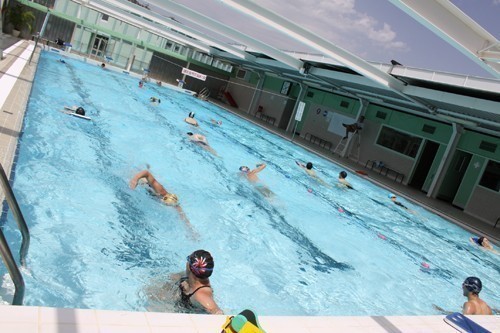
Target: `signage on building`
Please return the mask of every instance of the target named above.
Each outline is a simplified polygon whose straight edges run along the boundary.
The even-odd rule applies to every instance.
[[[184,74],[188,76],[196,78],[203,81],[206,81],[206,75],[191,70],[186,68],[182,68],[182,74]]]
[[[298,109],[297,107],[297,112],[295,118],[296,121],[301,121],[303,114],[305,106],[305,103],[303,102],[299,102]]]

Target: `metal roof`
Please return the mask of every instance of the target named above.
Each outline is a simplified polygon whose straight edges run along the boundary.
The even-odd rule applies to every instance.
[[[95,9],[106,7],[106,14],[139,24],[143,29],[174,39],[232,63],[246,69],[268,73],[311,86],[440,121],[455,122],[477,131],[500,137],[500,80],[474,77],[387,64],[370,63],[317,36],[288,20],[249,0],[222,0],[223,2],[261,22],[281,31],[316,50],[320,54],[313,54],[279,50],[257,39],[253,38],[215,20],[170,0],[147,0],[151,4],[233,40],[240,45],[235,45],[224,42],[174,20],[125,0],[76,0],[78,2]],[[417,8],[418,0],[390,0],[408,13],[416,13],[426,20],[426,26],[436,24],[433,28],[444,40],[451,41],[461,37],[453,35],[453,28],[461,24],[456,34],[467,33],[467,41],[479,36],[484,39],[482,43],[489,56],[499,42],[447,0],[436,0],[440,10],[450,24],[438,26],[430,12],[433,7]],[[494,66],[488,65],[488,70],[499,73]],[[484,63],[485,58],[475,57]],[[466,52],[472,53],[470,46]],[[442,31],[446,31],[447,38]]]

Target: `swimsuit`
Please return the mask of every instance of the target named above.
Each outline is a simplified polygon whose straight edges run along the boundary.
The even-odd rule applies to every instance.
[[[401,203],[397,201],[394,201],[395,204],[402,207],[402,208],[409,209]]]
[[[187,309],[194,308],[193,304],[191,303],[190,298],[199,290],[203,288],[211,288],[211,286],[209,285],[199,286],[201,287],[196,288],[193,292],[189,294],[185,294],[183,289],[182,286],[182,282],[186,281],[189,279],[186,277],[182,277],[179,281],[180,297],[181,295],[180,299],[179,304]]]

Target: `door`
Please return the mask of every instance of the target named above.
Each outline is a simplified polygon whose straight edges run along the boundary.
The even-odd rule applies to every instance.
[[[471,160],[472,154],[463,151],[457,150],[449,166],[442,184],[441,185],[438,193],[437,198],[452,203],[460,185]]]
[[[103,58],[105,54],[109,40],[110,39],[106,36],[101,35],[97,34],[94,40],[94,43],[91,50],[91,55],[95,56],[95,58]]]
[[[427,140],[421,154],[417,165],[412,178],[408,185],[417,189],[421,190],[425,182],[431,167],[436,155],[439,148],[439,144],[435,142]]]

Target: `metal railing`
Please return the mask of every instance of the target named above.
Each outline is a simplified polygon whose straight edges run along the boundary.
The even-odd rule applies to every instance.
[[[20,251],[20,261],[22,266],[26,266],[26,256],[29,246],[30,238],[29,231],[11,187],[3,167],[0,163],[0,182],[5,195],[5,198],[21,232],[22,240]],[[25,286],[23,278],[8,245],[2,230],[0,228],[0,253],[15,286],[15,291],[12,303],[14,305],[22,305],[23,301]]]

